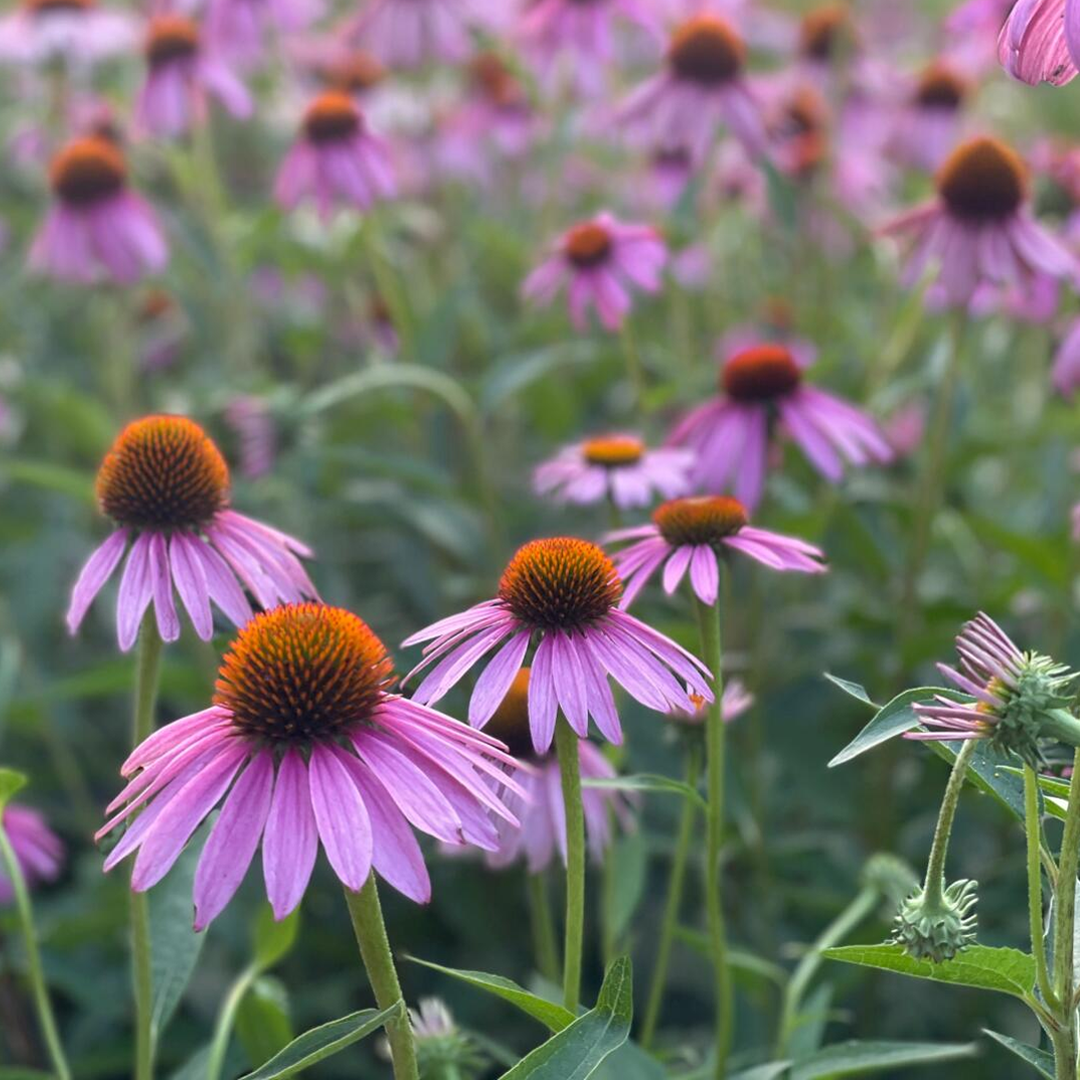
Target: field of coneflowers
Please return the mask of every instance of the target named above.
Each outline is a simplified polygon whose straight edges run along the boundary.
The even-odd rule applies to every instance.
[[[1080,383],[1080,0],[7,0],[0,22],[0,1080],[496,1080],[830,1080],[835,1077],[1080,1078],[1080,443],[1075,399]]]

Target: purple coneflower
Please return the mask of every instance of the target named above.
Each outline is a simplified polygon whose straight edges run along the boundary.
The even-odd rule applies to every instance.
[[[207,22],[208,35],[215,50],[239,63],[248,64],[258,59],[263,47],[264,29],[268,26],[283,35],[294,34],[308,26],[322,11],[322,0],[209,0]]]
[[[998,59],[1012,77],[1031,85],[1046,81],[1056,86],[1065,85],[1077,76],[1080,53],[1080,4],[1075,0],[1019,0],[1009,14],[998,39]]]
[[[639,702],[660,712],[692,708],[691,692],[712,701],[707,669],[685,649],[618,608],[623,587],[613,563],[599,547],[584,540],[564,537],[527,542],[515,555],[502,575],[497,597],[434,624],[405,640],[405,647],[426,641],[425,657],[415,672],[436,664],[417,689],[414,699],[425,704],[440,699],[490,651],[499,648],[475,684],[469,707],[469,722],[482,728],[498,708],[536,638],[528,696],[530,724],[535,752],[546,753],[551,746],[557,713],[560,707],[577,736],[586,737],[590,715],[605,739],[621,743],[621,727],[608,679],[609,674]]]
[[[87,284],[105,275],[122,284],[131,284],[146,274],[162,271],[168,260],[168,250],[154,213],[148,204],[128,187],[126,161],[120,149],[107,139],[95,136],[73,139],[53,159],[49,173],[54,198],[31,248],[29,258],[31,269],[61,280]]]
[[[240,472],[249,479],[259,479],[272,471],[275,457],[275,433],[274,422],[265,400],[252,395],[241,395],[231,401],[225,411],[225,419],[236,435],[239,445]]]
[[[225,800],[199,860],[194,883],[195,928],[201,930],[223,910],[240,884],[261,841],[266,893],[278,920],[298,906],[313,870],[320,841],[340,882],[355,893],[364,885],[372,867],[397,890],[421,904],[430,899],[430,884],[423,857],[409,824],[447,843],[495,849],[499,842],[489,814],[512,819],[488,782],[493,777],[510,792],[520,792],[510,773],[516,765],[501,743],[435,711],[391,693],[392,664],[381,641],[360,618],[347,611],[315,603],[283,606],[256,616],[239,634],[222,662],[211,707],[162,728],[135,749],[121,770],[129,783],[107,809],[112,816],[98,833],[99,838],[138,814],[106,860],[106,871],[137,850],[131,885],[137,892],[150,888],[166,874],[197,827]]]
[[[206,122],[208,94],[215,96],[232,116],[245,119],[252,113],[253,103],[247,89],[222,58],[207,48],[196,22],[180,15],[162,14],[151,18],[145,45],[147,73],[135,106],[136,121],[143,130],[156,135],[174,137],[187,131],[193,124]]]
[[[936,175],[937,198],[906,213],[885,226],[884,233],[910,239],[913,249],[902,278],[909,287],[918,281],[930,263],[938,263],[938,279],[950,306],[967,306],[981,283],[1014,284],[1028,291],[1037,274],[1058,278],[1073,277],[1080,269],[1074,256],[1035,221],[1029,209],[1026,165],[1011,148],[994,138],[978,137],[960,144],[948,157]]]
[[[631,93],[618,109],[617,117],[651,148],[689,149],[695,163],[703,161],[721,125],[728,127],[754,157],[764,153],[767,141],[760,106],[745,77],[746,44],[728,18],[709,13],[698,13],[677,26],[668,44],[664,69]]]
[[[525,280],[521,290],[527,299],[549,305],[562,288],[567,288],[571,319],[576,329],[584,330],[587,324],[587,309],[593,306],[605,328],[613,331],[619,328],[631,307],[629,285],[653,294],[660,289],[660,273],[667,259],[667,248],[657,230],[647,225],[620,222],[607,212],[579,223],[563,234],[547,257]]]
[[[925,741],[951,741],[987,738],[996,751],[1013,752],[1032,764],[1039,760],[1039,739],[1054,737],[1077,745],[1080,724],[1066,709],[1076,695],[1071,685],[1078,675],[1047,656],[1031,651],[1021,651],[988,615],[981,613],[964,625],[955,642],[960,661],[958,669],[939,663],[937,668],[973,701],[963,702],[938,694],[931,703],[916,703],[914,708],[925,730],[907,731],[904,738]]]
[[[340,91],[328,91],[315,98],[306,111],[299,136],[283,162],[275,184],[275,197],[286,209],[292,209],[306,198],[313,198],[322,217],[327,219],[338,201],[366,210],[377,200],[391,197],[396,189],[390,151],[386,142],[370,130],[365,116],[349,95]]]
[[[826,571],[821,550],[803,541],[749,525],[747,513],[742,503],[730,496],[699,496],[674,499],[664,503],[652,514],[652,524],[613,531],[604,538],[609,543],[633,540],[632,544],[612,557],[625,586],[620,607],[627,608],[644,587],[654,572],[663,564],[662,582],[666,594],[672,595],[688,571],[693,592],[703,604],[713,605],[718,598],[720,558],[725,549],[738,551],[776,570],[820,573]]]
[[[537,467],[534,473],[534,489],[541,495],[552,495],[560,501],[582,504],[592,504],[608,498],[619,509],[647,506],[657,494],[665,498],[672,498],[689,491],[689,474],[694,462],[694,452],[675,448],[649,449],[638,436],[626,434],[614,434],[589,439],[565,448],[555,457]]]
[[[14,853],[17,864],[28,887],[55,880],[59,874],[64,853],[63,844],[57,835],[49,828],[43,815],[32,809],[10,804],[3,810],[2,819],[3,828]],[[0,865],[0,906],[11,902],[15,896],[13,886]]]
[[[763,492],[769,453],[777,422],[800,447],[815,468],[830,481],[837,482],[842,478],[846,461],[855,466],[888,462],[893,454],[878,425],[869,415],[836,397],[806,383],[801,365],[788,347],[764,343],[732,355],[721,368],[721,395],[690,411],[670,433],[668,444],[687,446],[697,451],[696,483],[710,492],[722,491],[731,483],[736,498],[752,510],[757,505]]]
[[[312,557],[312,552],[297,540],[229,508],[229,469],[215,444],[196,423],[182,416],[154,415],[132,422],[122,430],[102,463],[97,479],[97,497],[101,510],[118,527],[87,561],[74,587],[66,624],[75,634],[92,602],[130,550],[120,583],[117,607],[117,627],[120,650],[127,652],[135,642],[143,616],[153,602],[159,634],[165,642],[178,639],[181,627],[174,598],[175,587],[199,637],[208,641],[213,634],[212,601],[239,628],[251,618],[251,608],[242,588],[246,586],[264,609],[318,595],[297,556]]]
[[[488,866],[501,868],[523,859],[530,874],[540,873],[549,865],[557,851],[565,866],[567,859],[565,812],[559,765],[555,753],[534,756],[531,740],[528,705],[529,668],[523,668],[517,673],[505,697],[487,725],[487,733],[504,742],[513,756],[529,763],[532,770],[520,774],[521,792],[505,796],[506,807],[520,820],[520,828],[502,820],[495,821],[499,839],[499,847],[486,855]],[[634,824],[632,802],[619,791],[585,787],[581,791],[588,848],[593,860],[599,863],[611,841],[611,810],[625,831],[632,831]],[[584,738],[578,741],[581,779],[611,780],[618,774],[596,746]]]
[[[972,93],[972,83],[955,63],[943,57],[930,63],[919,75],[904,105],[899,109],[889,141],[891,150],[903,162],[928,171],[935,171],[941,166],[958,141],[963,108]]]
[[[657,15],[644,0],[536,0],[527,7],[521,18],[520,32],[525,48],[538,67],[546,83],[555,83],[561,70],[565,72],[570,82],[580,94],[597,94],[603,89],[603,73],[614,57],[613,27],[620,18],[656,34],[659,29]]]
[[[472,51],[473,31],[477,29],[494,30],[501,24],[504,11],[501,0],[371,0],[353,23],[351,37],[391,67],[414,68],[429,60],[462,61]]]
[[[90,64],[129,49],[135,40],[135,22],[128,12],[99,5],[95,0],[23,0],[0,19],[0,60],[27,63],[40,63],[56,59],[78,66]]]

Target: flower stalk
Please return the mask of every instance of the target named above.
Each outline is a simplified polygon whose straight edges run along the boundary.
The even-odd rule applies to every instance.
[[[44,976],[28,889],[17,858],[3,825],[0,820],[0,861],[14,893],[17,916],[25,943],[28,974],[39,1024],[56,1077],[60,1080],[71,1080],[72,1075],[63,1049]]]
[[[132,969],[135,1010],[135,1080],[152,1080],[154,1071],[153,988],[149,902],[147,894],[131,889],[130,894],[130,911],[132,946]],[[138,747],[152,734],[154,713],[159,684],[162,646],[152,611],[148,610],[143,620],[137,644],[132,737],[132,747]]]
[[[655,962],[640,1042],[645,1051],[651,1047],[660,1015],[666,985],[671,949],[677,927],[684,889],[686,871],[696,812],[694,803],[688,796],[683,801],[674,853],[669,872],[668,885]],[[686,782],[689,788],[696,790],[700,772],[700,751],[696,745],[691,745],[687,751]]]
[[[345,888],[344,893],[360,954],[379,1008],[385,1010],[402,1001],[402,994],[382,914],[374,873],[372,871],[358,893]],[[408,1011],[402,1006],[398,1015],[386,1024],[386,1031],[391,1051],[395,1080],[419,1080],[418,1062],[414,1036]]]
[[[1058,1002],[1060,1030],[1054,1036],[1055,1066],[1058,1080],[1076,1080],[1077,1072],[1076,1010],[1074,1005],[1075,965],[1074,933],[1075,929],[1077,873],[1080,862],[1080,748],[1075,753],[1059,860],[1059,871],[1055,896],[1053,979],[1054,992]]]
[[[576,1014],[580,999],[585,899],[585,834],[578,738],[563,717],[556,720],[555,739],[564,807],[567,845],[566,911],[563,976],[564,1006]]]
[[[701,641],[701,658],[712,674],[713,699],[705,711],[707,802],[705,876],[704,883],[709,939],[715,978],[716,1037],[714,1077],[718,1080],[725,1078],[732,1040],[733,1010],[733,988],[729,963],[720,882],[720,858],[724,826],[725,729],[722,706],[723,690],[720,599],[710,606],[695,598]]]

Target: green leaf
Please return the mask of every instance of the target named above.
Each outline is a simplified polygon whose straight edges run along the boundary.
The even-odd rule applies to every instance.
[[[637,774],[607,779],[599,778],[582,780],[582,788],[591,788],[632,792],[651,792],[678,795],[690,799],[704,811],[706,804],[700,793],[686,783],[659,774]]]
[[[756,1066],[733,1075],[730,1080],[774,1080],[788,1072],[791,1062],[781,1061],[771,1062]]]
[[[1041,1075],[1049,1080],[1055,1080],[1055,1065],[1053,1057],[1050,1053],[989,1029],[983,1029],[985,1034],[989,1036],[1016,1056],[1037,1070]]]
[[[256,921],[254,935],[254,961],[259,970],[265,970],[276,964],[288,954],[296,939],[299,927],[299,907],[284,919],[280,921],[275,920],[272,909],[267,902],[262,908]]]
[[[939,964],[914,959],[906,955],[901,946],[895,944],[839,946],[823,952],[826,958],[939,982],[996,991],[1022,998],[1029,996],[1035,983],[1035,962],[1030,955],[1017,949],[970,946],[953,959]]]
[[[181,1000],[197,964],[206,935],[194,933],[192,922],[192,900],[194,876],[201,844],[189,844],[172,870],[149,894],[153,993],[152,998],[152,1023],[156,1038],[164,1031]]]
[[[916,703],[929,701],[939,694],[952,700],[967,702],[973,700],[968,696],[946,688],[930,687],[919,687],[904,691],[879,710],[869,722],[849,744],[828,762],[830,768],[843,764],[888,740],[916,727],[920,721],[912,706]]]
[[[822,1080],[826,1078],[862,1075],[907,1066],[927,1065],[973,1056],[976,1050],[974,1044],[950,1044],[891,1042],[882,1041],[866,1042],[854,1040],[825,1047],[810,1057],[796,1062],[791,1072],[791,1080]]]
[[[0,768],[0,813],[8,803],[29,781],[23,773],[7,768]]]
[[[658,1060],[634,1043],[627,1041],[606,1059],[593,1074],[594,1080],[667,1080],[668,1073]]]
[[[387,1009],[379,1011],[369,1009],[354,1013],[310,1030],[296,1039],[257,1070],[246,1075],[242,1080],[275,1080],[296,1075],[300,1071],[326,1059],[371,1034],[404,1012],[404,1003],[400,1000]]]
[[[53,1074],[35,1069],[19,1067],[0,1067],[0,1080],[55,1080]]]
[[[644,836],[640,831],[619,838],[608,857],[613,860],[610,869],[613,880],[605,895],[607,909],[605,915],[611,939],[616,942],[628,926],[643,895],[646,883],[648,854]]]
[[[820,1050],[825,1039],[834,992],[834,987],[829,982],[823,982],[812,990],[800,1004],[793,1031],[787,1043],[787,1052],[797,1059],[806,1058]]]
[[[94,479],[91,474],[75,470],[49,462],[21,459],[10,459],[4,463],[4,470],[9,480],[26,484],[62,494],[76,499],[90,505],[94,504]]]
[[[285,1048],[294,1037],[289,1015],[287,993],[283,983],[271,977],[261,977],[255,981],[243,999],[237,1011],[235,1025],[236,1033],[252,1067],[260,1066]]]
[[[512,980],[496,975],[481,972],[451,968],[414,957],[407,957],[412,961],[428,968],[450,976],[503,999],[546,1026],[551,1032],[559,1033],[575,1021],[574,1015],[562,1006],[531,993]]]
[[[967,778],[975,787],[995,798],[1020,821],[1024,820],[1024,795],[1022,773],[1018,774],[1008,763],[1017,759],[1002,756],[991,749],[988,742],[981,739],[969,761]],[[934,751],[952,765],[963,743],[958,742],[936,742],[931,744]]]
[[[838,677],[826,672],[823,677],[855,699],[876,709],[880,708],[870,697],[865,688],[861,685]]]
[[[633,1015],[631,961],[626,957],[620,957],[609,966],[595,1007],[529,1054],[503,1075],[502,1080],[583,1080],[593,1074],[606,1057],[622,1046],[628,1038]]]

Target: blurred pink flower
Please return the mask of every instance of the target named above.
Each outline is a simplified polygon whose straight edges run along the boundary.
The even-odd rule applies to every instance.
[[[755,695],[749,692],[740,678],[725,678],[721,702],[721,716],[725,724],[732,723],[754,705]],[[692,713],[678,712],[669,714],[669,719],[685,725],[700,725],[705,723],[707,707],[705,703],[700,703]]]
[[[973,90],[972,83],[958,65],[947,57],[940,57],[923,69],[895,117],[889,141],[889,148],[901,162],[931,172],[938,169],[958,142],[961,130],[963,109]]]
[[[265,30],[271,29],[284,36],[295,34],[310,25],[322,11],[322,0],[209,0],[206,26],[209,42],[216,54],[226,56],[236,63],[247,65],[257,61],[263,52]]]
[[[614,58],[614,26],[622,19],[659,36],[659,19],[647,0],[590,0],[584,4],[579,0],[534,0],[525,9],[520,18],[519,34],[527,54],[538,68],[543,82],[552,89],[563,72],[578,94],[595,95],[604,90],[604,75]]]
[[[668,499],[689,491],[689,476],[694,460],[693,452],[679,449],[649,449],[637,435],[613,434],[588,439],[564,448],[552,459],[538,466],[534,473],[534,488],[540,495],[552,495],[559,501],[581,504],[594,504],[606,499],[621,510],[646,506],[658,495]]]
[[[38,64],[57,59],[78,66],[84,66],[131,49],[136,41],[136,24],[130,12],[98,4],[95,0],[21,0],[10,12],[0,18],[0,61]]]
[[[1011,76],[1030,85],[1047,82],[1057,86],[1065,85],[1077,76],[1080,53],[1080,3],[1075,0],[1019,0],[1012,9],[1001,31],[998,47],[1000,61]]]
[[[603,539],[610,544],[630,540],[635,541],[614,555],[613,560],[626,587],[619,607],[628,608],[658,568],[663,564],[662,585],[668,595],[673,594],[688,572],[693,592],[702,603],[709,605],[716,603],[719,587],[719,558],[729,551],[738,551],[775,570],[814,573],[825,573],[824,554],[820,549],[801,540],[749,525],[745,508],[736,498],[713,495],[679,498],[663,503],[653,514],[651,524],[611,532]]]
[[[620,722],[608,678],[613,677],[634,699],[659,712],[693,708],[690,693],[712,701],[707,669],[685,649],[620,609],[621,582],[612,562],[597,545],[576,538],[563,537],[529,542],[516,553],[501,578],[497,597],[436,623],[407,638],[404,647],[427,641],[422,661],[407,678],[435,664],[417,688],[413,699],[424,704],[439,700],[491,651],[498,650],[477,680],[470,699],[469,723],[482,728],[491,719],[525,660],[534,635],[538,640],[531,666],[528,707],[533,746],[538,754],[549,751],[560,707],[573,731],[586,738],[591,716],[603,736],[614,744],[623,741]]]
[[[761,499],[777,422],[799,446],[818,472],[834,483],[842,479],[846,463],[858,466],[891,461],[892,452],[878,424],[862,410],[805,382],[802,365],[789,348],[778,344],[759,344],[731,355],[721,367],[721,394],[688,412],[668,436],[668,444],[686,446],[697,451],[698,459],[694,479],[697,486],[709,492],[722,492],[730,486],[739,502],[752,510]]]
[[[472,50],[472,35],[475,30],[496,31],[503,23],[510,9],[504,0],[369,0],[363,10],[356,17],[349,31],[350,38],[392,67],[414,68],[429,60],[463,61]]]
[[[57,279],[86,284],[105,276],[121,284],[131,284],[146,274],[162,271],[168,260],[168,248],[151,207],[128,187],[126,161],[118,146],[98,136],[73,139],[53,158],[49,173],[54,198],[30,250],[30,268]]]
[[[884,421],[883,428],[885,437],[898,458],[905,458],[913,455],[923,444],[926,426],[926,404],[921,401],[913,401],[898,408]]]
[[[572,323],[578,331],[586,329],[588,306],[594,306],[605,329],[614,331],[619,328],[631,307],[629,285],[653,294],[660,290],[660,273],[667,259],[667,249],[659,232],[649,225],[621,222],[606,212],[572,227],[559,239],[550,253],[522,284],[524,298],[545,305],[550,304],[562,289],[567,288]]]
[[[523,668],[515,676],[505,697],[487,726],[487,733],[505,743],[513,756],[527,762],[530,769],[519,774],[521,793],[508,792],[502,795],[505,805],[520,822],[520,828],[505,820],[494,819],[499,846],[485,856],[487,864],[494,868],[502,868],[522,859],[530,875],[541,872],[550,864],[556,853],[566,863],[566,835],[563,797],[558,760],[553,753],[534,756],[531,743],[528,706],[529,668]],[[588,849],[593,859],[599,864],[612,839],[610,818],[612,811],[625,831],[630,831],[634,828],[633,800],[621,792],[584,786],[582,794]],[[618,774],[598,748],[585,738],[578,742],[582,780],[612,780]]]
[[[1080,317],[1073,319],[1055,354],[1052,372],[1052,381],[1057,392],[1070,399],[1080,387]]]
[[[968,305],[980,284],[1014,285],[1027,293],[1038,274],[1059,278],[1073,278],[1080,270],[1080,264],[1068,250],[1036,222],[1029,210],[1027,172],[1022,160],[1008,145],[987,136],[965,141],[951,153],[936,176],[937,197],[897,217],[883,228],[882,232],[908,240],[912,249],[903,273],[903,283],[909,287],[917,283],[929,266],[937,264],[937,278],[944,292],[945,302],[951,306]]]
[[[226,420],[239,440],[240,472],[249,479],[258,479],[272,472],[275,458],[275,431],[273,421],[265,400],[252,395],[243,395],[232,399],[225,411]]]
[[[197,23],[183,16],[164,14],[151,18],[145,42],[147,73],[135,105],[136,123],[141,129],[154,135],[174,137],[184,133],[194,124],[206,122],[208,96],[215,96],[227,111],[236,118],[247,118],[253,112],[253,102],[245,86],[220,56],[216,56],[203,37]]]
[[[28,887],[32,888],[41,883],[54,881],[59,875],[64,854],[64,847],[58,836],[49,828],[43,815],[30,808],[9,804],[3,811],[2,824],[20,870]],[[0,905],[10,904],[14,897],[14,888],[0,865]]]
[[[118,527],[89,557],[74,586],[66,621],[70,633],[76,633],[89,607],[131,548],[121,577],[117,605],[117,631],[120,650],[126,652],[134,645],[143,617],[153,603],[158,632],[163,641],[176,641],[182,631],[173,592],[178,593],[199,637],[207,642],[213,635],[212,601],[237,626],[243,626],[253,614],[242,586],[246,586],[264,609],[318,596],[298,557],[310,558],[314,554],[299,541],[229,508],[229,471],[218,449],[198,425],[183,416],[156,415],[134,421],[121,431],[99,469],[96,488],[101,511]]]
[[[279,921],[299,905],[310,879],[320,842],[338,879],[348,890],[359,891],[373,870],[410,899],[426,904],[432,892],[423,856],[409,825],[451,844],[469,843],[493,851],[499,844],[489,813],[517,823],[489,785],[493,776],[509,793],[521,792],[510,772],[517,766],[501,744],[444,715],[391,693],[392,665],[382,643],[361,619],[349,612],[315,603],[283,606],[257,616],[240,632],[222,662],[212,706],[158,730],[132,752],[121,771],[130,782],[106,809],[111,815],[98,838],[129,821],[127,831],[105,861],[105,870],[137,851],[131,881],[134,891],[148,890],[165,876],[198,826],[225,800],[199,858],[194,881],[195,930],[202,930],[225,908],[242,881],[260,843],[267,896]]]
[[[293,209],[304,199],[314,199],[321,218],[328,219],[336,204],[343,202],[365,211],[376,201],[392,197],[396,190],[390,149],[387,142],[370,130],[365,116],[350,96],[340,91],[328,91],[315,98],[306,111],[299,136],[282,163],[275,185],[275,198],[287,209]]]
[[[702,162],[722,126],[729,128],[753,157],[764,153],[768,140],[758,101],[747,80],[745,70],[747,48],[743,38],[727,18],[704,11],[679,24],[669,40],[663,70],[636,89],[617,107],[616,120],[625,126],[629,134],[653,149],[687,149],[696,163]]]

